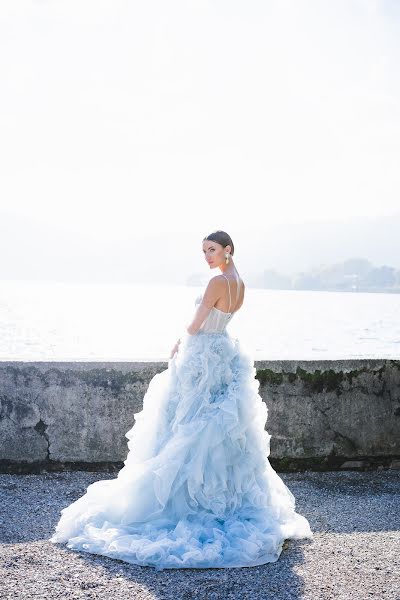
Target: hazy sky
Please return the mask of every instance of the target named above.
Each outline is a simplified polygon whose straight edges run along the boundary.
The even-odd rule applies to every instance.
[[[0,210],[37,217],[48,223],[110,239],[160,231],[193,231],[205,234],[219,227],[230,232],[274,223],[356,215],[392,214],[398,208],[400,186],[400,3],[396,0],[292,0],[238,0],[44,1],[0,0]]]

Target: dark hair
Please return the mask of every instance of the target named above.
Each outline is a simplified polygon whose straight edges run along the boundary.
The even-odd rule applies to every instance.
[[[221,230],[218,230],[208,235],[207,237],[203,238],[203,241],[213,241],[218,243],[224,247],[228,245],[230,245],[231,249],[231,254],[233,257],[234,251],[234,246],[231,238],[226,232]]]

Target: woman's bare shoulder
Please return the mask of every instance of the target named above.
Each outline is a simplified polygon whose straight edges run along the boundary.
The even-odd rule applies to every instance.
[[[221,287],[221,285],[225,280],[225,279],[221,273],[220,275],[216,275],[211,278],[208,283],[208,287],[214,288]]]

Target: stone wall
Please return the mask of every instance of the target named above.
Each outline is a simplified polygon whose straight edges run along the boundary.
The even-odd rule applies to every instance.
[[[141,411],[143,398],[152,376],[168,367],[168,363],[74,362],[0,362],[0,472],[36,472],[41,470],[80,469],[120,469],[128,452],[125,434],[134,424],[133,413]],[[260,394],[269,408],[266,428],[271,435],[270,463],[278,470],[329,469],[352,467],[369,468],[399,465],[400,452],[400,360],[346,360],[342,361],[256,361],[257,378],[260,382]]]

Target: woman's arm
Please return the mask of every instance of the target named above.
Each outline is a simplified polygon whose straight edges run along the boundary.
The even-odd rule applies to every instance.
[[[171,351],[169,358],[173,358],[174,355],[178,350],[179,345],[181,340],[179,339],[174,346]]]
[[[199,330],[202,324],[210,312],[212,308],[223,294],[224,279],[220,276],[214,276],[209,282],[203,295],[202,302],[198,305],[194,316],[191,322],[186,329],[185,334],[190,335],[195,335]],[[179,338],[171,351],[170,358],[177,352],[181,339]]]
[[[204,305],[202,301],[198,306],[196,310],[195,314],[190,324],[187,326],[186,331],[189,335],[194,335],[199,331],[202,324],[207,317],[211,310],[212,309]]]
[[[189,335],[193,335],[197,333],[203,323],[218,300],[223,294],[224,279],[220,276],[214,276],[209,282],[205,291],[201,302],[198,306],[191,322],[188,326],[186,330]]]

